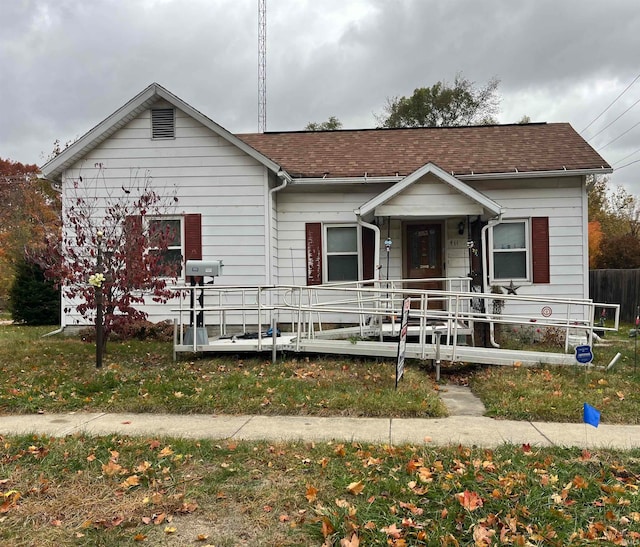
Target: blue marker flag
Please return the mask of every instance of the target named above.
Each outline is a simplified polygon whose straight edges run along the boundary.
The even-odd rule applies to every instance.
[[[590,405],[584,402],[583,419],[584,422],[593,426],[597,428],[599,424],[600,420],[600,413],[597,409]]]

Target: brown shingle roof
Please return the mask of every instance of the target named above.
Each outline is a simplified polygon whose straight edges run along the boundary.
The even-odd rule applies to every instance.
[[[401,175],[406,176],[427,163],[434,163],[444,170],[455,175],[519,172],[534,172],[610,168],[606,161],[567,123],[531,124],[436,128],[346,130],[319,132],[289,132],[235,135],[278,164],[292,176],[298,178],[321,177],[362,177],[366,173],[369,177]]]

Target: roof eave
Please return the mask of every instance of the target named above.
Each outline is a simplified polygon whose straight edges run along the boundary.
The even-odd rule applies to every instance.
[[[613,172],[613,168],[604,166],[599,168],[577,169],[569,169],[542,171],[515,171],[495,173],[458,174],[453,175],[458,179],[463,180],[503,179],[524,178],[546,178],[564,176],[579,176],[588,175],[609,174]]]

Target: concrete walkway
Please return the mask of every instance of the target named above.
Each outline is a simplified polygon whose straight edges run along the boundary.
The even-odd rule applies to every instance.
[[[279,416],[177,415],[85,413],[0,416],[0,434],[42,434],[54,436],[64,436],[80,432],[91,435],[122,434],[136,436],[171,436],[187,438],[231,439],[240,440],[314,440],[321,441],[334,440],[397,444],[405,443],[442,445],[457,444],[491,448],[504,443],[523,444],[528,443],[534,446],[574,446],[592,449],[597,447],[627,449],[640,447],[640,426],[612,425],[601,425],[597,428],[583,424],[567,424],[497,420],[480,416],[459,415],[441,419],[411,419]]]

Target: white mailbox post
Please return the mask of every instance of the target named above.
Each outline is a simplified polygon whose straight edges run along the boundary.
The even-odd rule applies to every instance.
[[[185,267],[185,276],[190,280],[190,284],[193,288],[190,296],[190,327],[185,331],[184,343],[187,345],[193,344],[195,352],[196,345],[208,345],[208,336],[206,328],[204,324],[204,291],[205,277],[209,277],[213,278],[222,275],[223,264],[221,260],[187,260]],[[196,314],[196,298],[195,294],[197,285],[201,286],[199,295],[197,299],[200,309]]]

